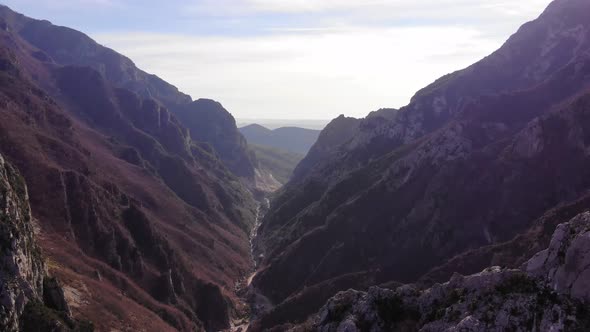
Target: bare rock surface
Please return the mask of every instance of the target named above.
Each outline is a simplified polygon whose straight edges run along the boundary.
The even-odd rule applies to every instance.
[[[61,286],[57,279],[47,275],[44,261],[41,251],[36,242],[32,216],[29,205],[27,189],[23,179],[15,169],[0,156],[0,331],[10,332],[49,331],[93,331],[93,323],[76,321],[72,319],[70,309]]]
[[[19,320],[25,308],[26,303],[31,299],[42,296],[43,289],[44,265],[40,255],[39,249],[34,242],[31,215],[28,205],[26,189],[22,180],[12,167],[5,162],[2,156],[0,156],[0,244],[1,248],[0,257],[0,331],[18,331],[20,327]]]
[[[586,212],[577,216],[567,223],[559,225],[554,234],[549,248],[538,253],[519,269],[491,267],[479,273],[467,276],[456,274],[448,282],[425,289],[419,289],[412,285],[405,285],[393,290],[374,287],[365,292],[350,290],[338,293],[314,316],[304,324],[289,329],[293,331],[347,332],[412,331],[430,332],[487,331],[586,331],[590,326],[586,305],[589,299],[588,284],[590,213]]]

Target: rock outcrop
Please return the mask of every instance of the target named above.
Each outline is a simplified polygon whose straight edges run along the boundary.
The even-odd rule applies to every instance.
[[[198,141],[209,143],[219,155],[221,159],[234,174],[249,179],[254,179],[255,173],[255,169],[258,167],[255,156],[248,148],[247,142],[243,135],[238,131],[235,120],[229,112],[218,102],[207,99],[199,99],[180,108],[177,112],[178,117],[183,124],[189,129],[193,138]]]
[[[93,330],[93,325],[89,322],[74,321],[62,288],[55,278],[47,276],[44,259],[35,238],[35,228],[29,205],[27,188],[23,179],[17,171],[0,156],[0,330],[8,332],[51,331],[61,332],[72,331],[89,332]]]
[[[0,299],[1,310],[0,319],[0,331],[19,331],[19,321],[27,303],[32,300],[43,298],[43,281],[45,273],[44,265],[40,250],[37,245],[34,238],[33,222],[28,204],[27,190],[23,180],[9,164],[8,165],[0,154],[0,242],[1,246]]]
[[[555,291],[562,294],[566,294],[574,298],[582,300],[586,302],[590,301],[590,213],[585,213],[576,217],[569,222],[558,226],[551,240],[549,248],[538,253],[525,264],[523,268],[531,275],[544,280]]]
[[[477,274],[466,276],[455,274],[449,281],[423,290],[409,284],[392,290],[374,287],[365,292],[350,290],[337,294],[309,321],[299,326],[283,326],[292,331],[348,332],[365,331],[421,331],[425,332],[484,331],[583,331],[590,328],[590,321],[586,307],[589,300],[587,287],[588,279],[586,275],[588,266],[587,245],[590,226],[590,213],[582,213],[567,223],[559,225],[552,238],[550,247],[534,256],[520,269],[511,269],[492,267]]]

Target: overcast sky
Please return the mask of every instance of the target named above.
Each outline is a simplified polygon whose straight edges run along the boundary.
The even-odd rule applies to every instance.
[[[522,24],[537,17],[551,0],[226,0],[0,0],[4,4],[29,16],[47,19],[55,24],[68,26],[87,33],[99,42],[128,56],[141,68],[163,78],[194,98],[211,98],[219,101],[238,118],[290,119],[330,119],[342,114],[361,117],[378,108],[405,106],[415,92],[444,74],[463,68],[494,51]]]

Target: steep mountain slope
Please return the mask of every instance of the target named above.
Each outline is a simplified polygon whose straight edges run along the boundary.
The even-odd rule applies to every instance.
[[[92,66],[62,66],[41,55],[43,51],[21,38],[19,27],[3,7],[0,22],[0,146],[0,153],[20,169],[29,186],[32,214],[40,223],[40,245],[48,257],[50,272],[63,281],[66,297],[73,299],[72,310],[74,316],[89,319],[101,330],[191,331],[196,330],[215,331],[229,327],[231,316],[242,310],[234,294],[235,287],[252,269],[248,236],[255,221],[256,205],[252,196],[239,179],[225,167],[208,144],[192,140],[189,132],[159,100],[143,97],[132,91],[116,86]]]
[[[252,124],[238,129],[244,135],[248,142],[252,144],[272,147],[291,152],[305,155],[317,140],[321,131],[294,127],[284,127],[271,130],[256,124]]]
[[[254,279],[254,286],[278,305],[263,320],[262,329],[290,320],[303,319],[337,291],[352,287],[360,288],[389,281],[413,282],[454,256],[474,249],[507,241],[529,229],[536,219],[557,205],[575,200],[590,189],[586,136],[588,129],[589,96],[581,96],[590,90],[590,22],[587,18],[590,2],[581,0],[556,0],[537,20],[526,24],[495,53],[468,68],[445,77],[416,94],[409,105],[399,110],[382,110],[362,120],[339,118],[329,125],[307,157],[298,167],[292,180],[273,202],[259,231],[258,252],[264,254],[263,268]]]
[[[193,139],[211,144],[214,149],[230,170],[239,176],[250,179],[254,178],[254,170],[257,165],[255,157],[248,149],[248,144],[245,138],[236,129],[236,124],[235,120],[229,112],[219,103],[212,100],[203,99],[199,99],[187,105],[181,106],[177,112],[178,119],[190,130]]]
[[[296,166],[304,157],[304,155],[286,151],[284,150],[267,146],[249,144],[249,148],[254,152],[259,163],[259,168],[267,171],[282,184],[287,183],[293,172]]]
[[[43,256],[35,238],[34,223],[29,205],[26,184],[18,172],[0,156],[0,279],[0,329],[7,332],[30,331],[72,331],[89,332],[93,331],[93,323],[73,320],[69,306],[65,299],[64,292],[57,280],[47,275]]]
[[[553,236],[550,246],[533,257],[518,270],[513,269],[489,268],[477,274],[464,277],[456,274],[447,282],[422,290],[410,285],[403,286],[391,291],[375,287],[365,293],[350,290],[339,294],[330,300],[326,306],[306,324],[296,327],[283,326],[283,330],[296,331],[404,331],[494,331],[584,331],[590,328],[586,305],[590,297],[587,285],[588,256],[579,252],[585,252],[589,244],[588,229],[590,225],[590,214],[586,212],[577,216],[569,222],[559,225]]]
[[[42,62],[64,65],[87,66],[97,70],[113,87],[123,88],[136,93],[142,98],[155,99],[168,109],[186,120],[185,126],[191,131],[194,139],[207,143],[214,147],[224,163],[237,175],[254,182],[254,170],[257,165],[254,158],[247,150],[245,141],[235,126],[235,120],[225,109],[213,102],[200,101],[192,102],[191,97],[178,91],[178,89],[154,75],[149,74],[137,68],[131,60],[116,52],[100,45],[83,33],[64,27],[56,26],[47,21],[32,19],[12,11],[7,7],[0,5],[0,16],[13,33],[35,47],[31,56]],[[223,130],[226,135],[219,135],[219,130]]]
[[[361,120],[353,118],[347,118],[343,114],[329,123],[324,130],[322,130],[316,142],[311,148],[304,159],[296,167],[293,174],[295,180],[299,179],[305,176],[315,165],[334,157],[339,153],[339,147],[353,138],[360,125]]]

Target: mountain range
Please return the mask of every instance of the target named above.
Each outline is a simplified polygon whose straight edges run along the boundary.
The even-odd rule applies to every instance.
[[[252,192],[256,193],[255,162],[235,124],[233,117],[216,102],[205,100],[194,101],[171,85],[138,69],[129,59],[96,43],[80,32],[23,16],[0,6],[0,106],[0,154],[20,171],[27,184],[33,220],[39,225],[38,243],[45,257],[49,275],[61,280],[73,316],[91,320],[97,330],[220,330],[230,326],[230,319],[243,310],[233,289],[252,269],[248,234],[256,221],[257,205]],[[18,319],[0,327],[4,331],[19,330]]]
[[[273,303],[273,309],[261,315],[257,327],[263,329],[303,320],[322,306],[331,296],[350,288],[365,290],[370,286],[395,283],[423,283],[427,286],[448,280],[454,273],[471,274],[493,265],[517,267],[537,251],[546,247],[557,224],[568,219],[542,217],[551,212],[573,216],[586,210],[587,206],[575,204],[588,192],[587,116],[590,87],[590,19],[590,2],[581,0],[555,0],[537,20],[525,24],[497,51],[472,66],[443,77],[417,93],[408,105],[398,110],[386,109],[373,113],[364,119],[339,117],[329,124],[307,156],[297,167],[291,180],[273,201],[258,232],[257,253],[264,257],[252,285]]]
[[[254,153],[259,163],[259,168],[273,175],[276,180],[282,184],[287,183],[293,173],[295,168],[308,152],[318,139],[321,130],[315,130],[296,127],[282,127],[272,130],[257,124],[252,124],[238,129],[246,139]]]
[[[296,129],[237,128],[235,119],[219,102],[205,98],[196,100],[161,79],[138,69],[130,59],[98,44],[81,32],[24,16],[0,5],[0,331],[328,331],[590,331],[589,304],[590,152],[590,2],[586,0],[554,0],[539,18],[522,26],[499,50],[469,67],[445,76],[416,93],[408,105],[398,109],[383,108],[362,119],[339,116],[320,132]]]
[[[283,127],[272,130],[257,124],[254,124],[239,128],[239,130],[244,136],[249,143],[277,148],[283,150],[304,155],[308,153],[308,152],[317,140],[320,134],[320,130],[315,130],[296,127]]]

